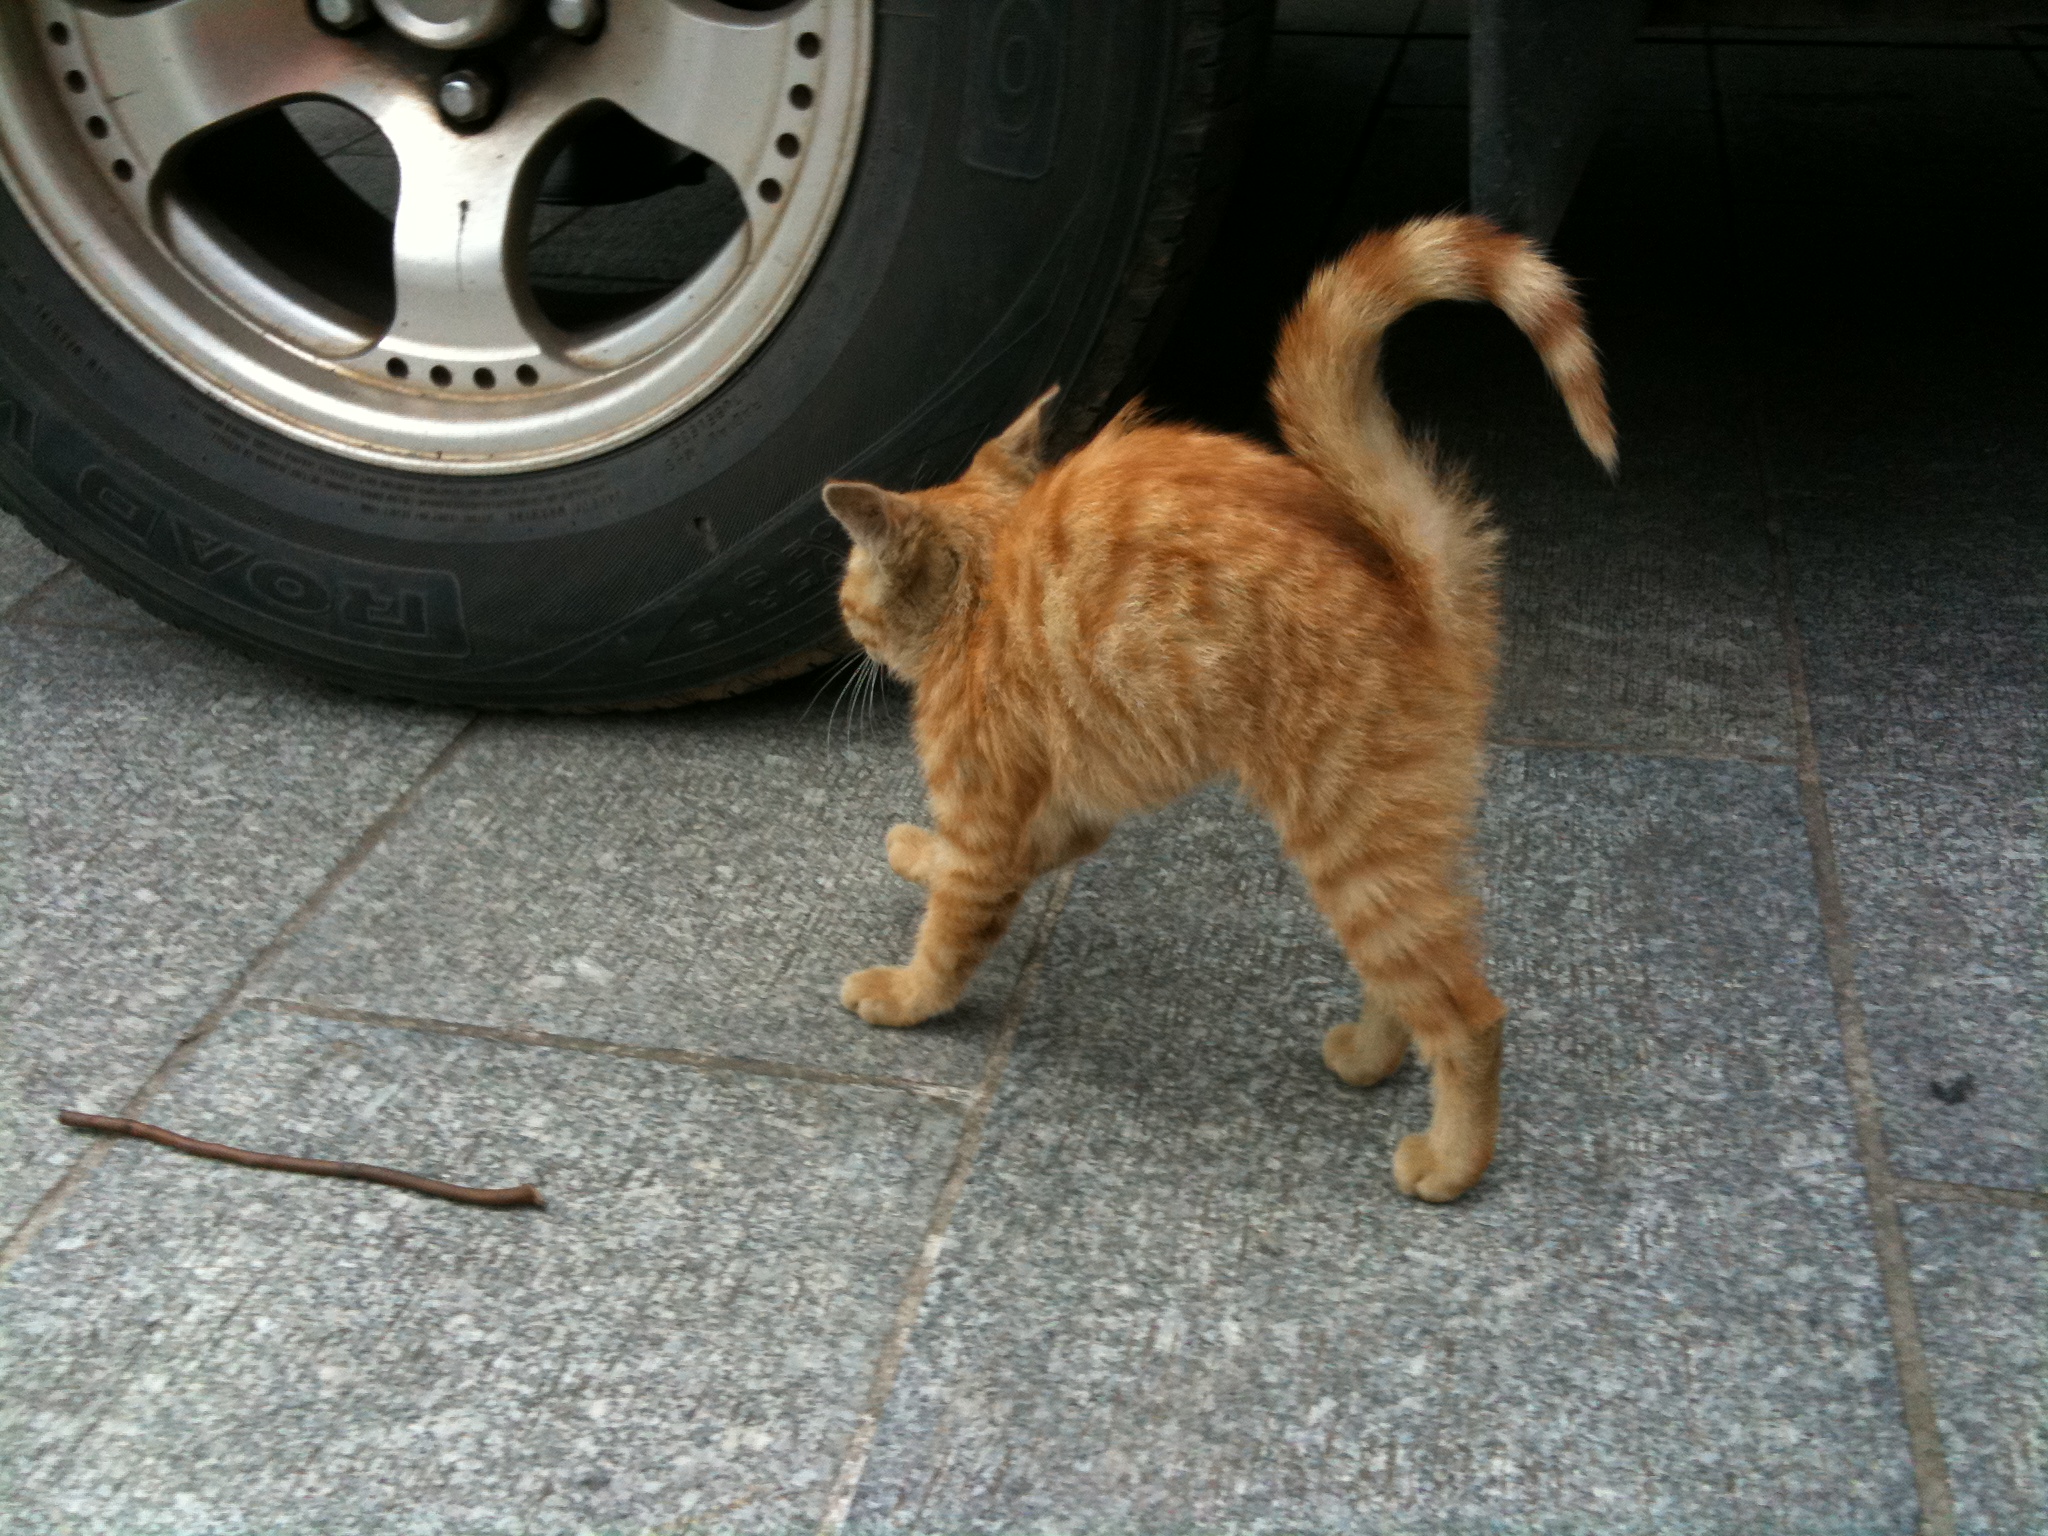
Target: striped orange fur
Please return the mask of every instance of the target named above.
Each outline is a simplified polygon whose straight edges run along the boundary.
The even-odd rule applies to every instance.
[[[1496,657],[1495,540],[1483,502],[1403,435],[1377,379],[1380,337],[1406,310],[1437,298],[1493,301],[1531,337],[1591,451],[1611,470],[1616,454],[1597,361],[1566,279],[1531,244],[1476,218],[1442,216],[1370,236],[1315,276],[1280,340],[1270,394],[1291,457],[1239,438],[1157,423],[1128,408],[1079,451],[1049,466],[1040,457],[1041,398],[947,487],[901,494],[854,482],[828,483],[824,500],[853,538],[840,606],[854,638],[915,689],[914,737],[927,779],[934,830],[899,825],[886,840],[891,867],[930,893],[911,964],[858,971],[844,982],[843,1002],[871,1024],[914,1025],[954,1005],[1035,877],[1096,850],[1115,823],[1227,772],[1270,816],[1366,987],[1362,1016],[1325,1036],[1324,1060],[1346,1083],[1371,1084],[1397,1069],[1411,1040],[1433,1073],[1432,1123],[1398,1144],[1393,1173],[1402,1190],[1428,1200],[1453,1199],[1478,1180],[1493,1155],[1503,1008],[1481,977],[1476,905],[1462,878]]]

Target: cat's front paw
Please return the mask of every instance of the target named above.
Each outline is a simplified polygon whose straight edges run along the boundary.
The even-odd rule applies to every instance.
[[[846,978],[841,991],[841,1003],[869,1024],[890,1027],[909,1027],[920,1023],[945,1009],[945,1001],[934,997],[928,988],[919,985],[912,967],[875,967],[856,972]]]
[[[910,824],[898,824],[890,829],[884,841],[890,866],[900,877],[922,886],[929,884],[933,834],[923,828]]]
[[[1446,1158],[1439,1155],[1426,1132],[1405,1136],[1397,1145],[1393,1162],[1393,1170],[1397,1187],[1405,1194],[1428,1202],[1441,1203],[1456,1199],[1479,1181],[1491,1157]]]

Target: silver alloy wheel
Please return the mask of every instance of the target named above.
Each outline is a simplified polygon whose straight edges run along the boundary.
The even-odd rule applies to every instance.
[[[0,176],[70,274],[150,349],[201,389],[282,433],[354,458],[415,470],[478,474],[567,463],[631,440],[703,400],[761,344],[794,300],[829,236],[855,160],[870,68],[870,0],[801,0],[768,13],[739,10],[707,0],[608,0],[601,29],[588,41],[539,29],[525,33],[496,116],[472,132],[450,126],[436,104],[436,83],[456,55],[319,27],[306,0],[32,0],[0,19]],[[723,169],[742,195],[745,221],[697,274],[646,309],[592,331],[564,331],[546,319],[525,280],[527,218],[547,153],[573,118],[608,103]],[[265,108],[324,97],[370,118],[396,155],[400,184],[391,236],[392,315],[378,324],[295,281],[179,192],[179,152],[209,130]]]

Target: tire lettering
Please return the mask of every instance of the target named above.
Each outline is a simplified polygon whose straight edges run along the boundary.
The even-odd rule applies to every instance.
[[[275,623],[352,645],[452,657],[466,655],[469,649],[458,581],[452,572],[387,566],[312,549],[236,523],[201,505],[165,496],[182,510],[173,517],[99,465],[90,465],[78,476],[77,501],[98,523],[140,549],[162,577]]]
[[[181,560],[193,570],[208,575],[219,574],[247,561],[251,557],[248,550],[225,539],[214,537],[181,520],[172,519],[171,526],[173,535]]]
[[[78,489],[85,506],[135,541],[147,543],[161,516],[159,512],[126,492],[100,466],[90,466],[80,477]]]
[[[426,601],[418,591],[379,591],[367,585],[351,582],[343,586],[342,617],[349,623],[368,629],[396,635],[424,636],[428,633]]]
[[[251,566],[248,575],[248,584],[261,598],[299,613],[311,614],[322,612],[329,606],[329,595],[310,574],[278,561],[264,561]]]
[[[1065,0],[981,0],[974,8],[959,155],[970,166],[1016,179],[1036,180],[1050,170],[1056,146],[1066,17]]]
[[[4,431],[0,431],[13,454],[25,461],[31,460],[33,453],[36,415],[28,405],[0,394],[0,422],[4,422]]]

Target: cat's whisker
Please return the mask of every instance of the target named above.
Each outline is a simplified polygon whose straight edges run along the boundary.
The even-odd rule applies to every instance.
[[[871,701],[871,717],[886,722],[889,717],[890,699],[890,680],[885,671],[878,668],[878,673]]]
[[[825,733],[825,747],[829,756],[832,731],[840,705],[843,701],[852,678],[857,675],[855,668],[860,659],[860,653],[856,652],[833,667],[805,709],[805,718],[826,689],[838,684],[832,708],[827,721]]]
[[[857,706],[856,722],[863,733],[871,722],[874,696],[882,671],[881,667],[870,658],[870,663],[863,671],[862,685]]]
[[[863,658],[864,653],[857,650],[829,666],[800,719],[800,723],[808,718],[809,714],[826,689],[854,664]]]
[[[826,749],[829,756],[833,728],[841,707],[846,704],[861,680],[871,660],[863,651],[854,658],[859,664],[846,674],[836,695],[831,713],[828,719],[826,731]]]

